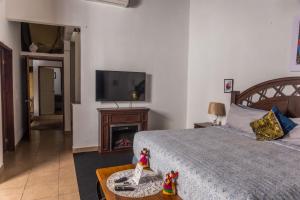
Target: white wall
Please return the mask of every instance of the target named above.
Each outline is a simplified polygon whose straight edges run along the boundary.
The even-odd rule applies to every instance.
[[[185,128],[186,84],[187,67],[188,11],[188,5],[187,1],[171,0],[164,1],[154,0],[143,1],[139,8],[133,9],[127,9],[117,8],[100,4],[90,4],[94,6],[89,7],[89,19],[86,32],[90,37],[84,38],[84,33],[82,33],[82,59],[85,59],[83,54],[90,53],[88,67],[83,62],[82,66],[81,81],[82,85],[81,92],[81,106],[74,105],[74,148],[92,146],[97,146],[98,131],[98,118],[96,108],[105,106],[110,107],[115,105],[95,103],[95,70],[100,69],[138,71],[143,71],[152,76],[151,102],[146,104],[135,105],[151,107],[149,129]],[[85,43],[90,47],[85,52],[84,47]],[[128,104],[124,104],[121,106],[128,106]]]
[[[57,95],[62,95],[62,82],[61,69],[57,68],[54,68],[55,77],[54,82],[54,94]]]
[[[75,51],[75,101],[76,103],[80,103],[81,101],[81,76],[80,72],[81,68],[81,54],[80,50],[81,48],[80,33],[74,33]]]
[[[235,78],[235,84],[234,89],[242,91],[253,85],[270,79],[288,76],[299,76],[300,73],[290,73],[288,69],[290,64],[291,56],[297,52],[291,52],[291,44],[293,33],[293,26],[295,17],[300,16],[300,0],[266,0],[262,1],[256,0],[246,0],[242,1],[232,0],[222,1],[212,0],[190,0],[189,53],[188,86],[187,120],[187,124],[190,128],[194,122],[208,121],[207,109],[209,101],[218,101],[226,103],[228,109],[230,102],[230,94],[223,94],[223,81],[227,78]]]
[[[150,129],[184,128],[186,120],[186,104],[188,41],[189,0],[143,0],[138,7],[126,9],[100,3],[76,0],[25,0],[21,1],[15,0],[9,0],[7,17],[12,20],[32,21],[53,24],[73,25],[81,27],[81,105],[73,105],[73,120],[74,148],[98,146],[98,118],[96,108],[105,106],[110,107],[115,105],[95,102],[95,69],[137,71],[143,71],[152,76],[151,103],[138,104],[134,106],[146,106],[152,109],[150,116]],[[122,104],[123,107],[129,104]]]
[[[64,120],[65,124],[64,128],[66,132],[70,132],[72,130],[71,125],[71,117],[72,119],[71,112],[71,102],[70,81],[70,59],[71,59],[70,52],[70,42],[68,41],[64,41]]]
[[[21,71],[20,64],[20,55],[19,57],[21,41],[20,40],[20,24],[17,23],[7,22],[5,16],[5,10],[6,0],[0,0],[0,41],[4,43],[8,46],[13,49],[13,76],[14,94],[13,92],[14,97],[13,102],[14,100],[14,113],[15,123],[14,121],[15,129],[15,145],[19,142],[23,134],[22,123],[22,115],[18,114],[22,112],[21,93],[21,84],[20,82],[21,78],[20,69]],[[1,101],[0,104],[0,168],[3,163],[3,158],[2,137],[2,126]]]
[[[34,98],[34,116],[39,116],[39,83],[38,70],[39,66],[49,66],[58,67],[62,67],[62,62],[54,61],[49,61],[37,60],[33,60],[32,67],[33,65],[33,80]],[[57,70],[59,70],[58,68]]]

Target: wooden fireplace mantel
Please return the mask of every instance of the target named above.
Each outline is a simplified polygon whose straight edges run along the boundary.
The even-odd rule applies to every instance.
[[[100,153],[108,153],[116,151],[127,150],[133,149],[132,148],[117,150],[112,150],[110,146],[111,138],[110,139],[110,134],[111,126],[115,125],[138,124],[140,128],[140,131],[147,130],[148,126],[148,116],[149,108],[141,107],[139,108],[117,108],[119,109],[113,108],[98,108],[99,124],[99,142],[98,149]]]

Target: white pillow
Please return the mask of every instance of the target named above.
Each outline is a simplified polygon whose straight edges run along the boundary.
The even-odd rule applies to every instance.
[[[251,133],[255,134],[254,133],[250,125],[250,123],[261,118],[266,114],[267,114],[267,111],[249,108],[249,109],[235,105],[236,104],[231,104],[227,119],[227,125],[230,127],[235,128],[244,132]]]
[[[288,134],[282,139],[280,140],[283,141],[284,141],[288,143],[288,144],[292,144],[295,145],[300,146],[300,118],[291,118],[291,120],[298,124],[295,128],[290,131],[289,134]]]
[[[300,141],[300,118],[289,118],[293,121],[297,124],[298,124],[295,128],[290,131],[289,134],[288,134],[283,138],[286,139],[299,139]]]

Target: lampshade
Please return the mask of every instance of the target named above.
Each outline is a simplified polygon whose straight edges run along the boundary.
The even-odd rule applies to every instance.
[[[226,115],[225,106],[223,103],[214,102],[210,102],[208,110],[208,114],[216,115],[217,116],[224,116]]]

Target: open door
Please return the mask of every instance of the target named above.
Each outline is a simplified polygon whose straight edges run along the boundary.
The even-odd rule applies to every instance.
[[[0,63],[1,83],[1,87],[2,119],[3,144],[3,150],[6,151],[14,151],[15,149],[14,126],[14,120],[13,97],[13,83],[12,54],[12,50],[0,42]]]
[[[31,130],[30,126],[31,122],[30,105],[30,101],[29,82],[29,69],[30,65],[29,58],[27,57],[23,57],[22,60],[22,68],[21,73],[22,77],[21,81],[22,89],[22,99],[23,109],[22,116],[23,122],[24,138],[26,139],[30,139],[31,134]]]
[[[53,68],[43,67],[39,67],[39,101],[40,105],[39,107],[40,111],[40,115],[51,115],[55,114],[55,100],[54,81],[54,76],[55,78],[54,70]]]

